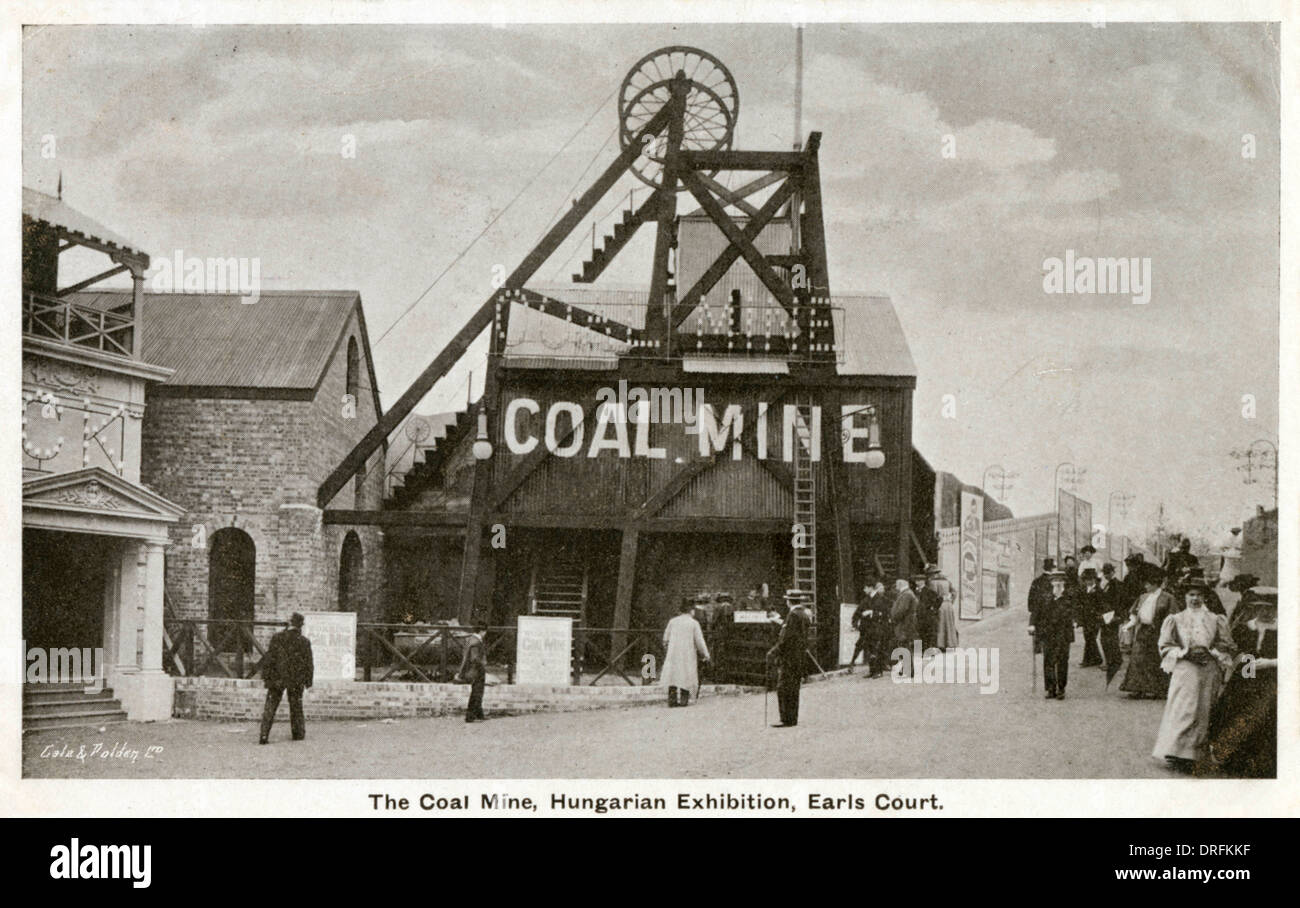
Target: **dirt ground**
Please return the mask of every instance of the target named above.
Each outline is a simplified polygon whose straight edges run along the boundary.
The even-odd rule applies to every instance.
[[[976,684],[907,685],[859,674],[804,686],[799,726],[791,729],[769,728],[776,720],[776,698],[756,694],[702,700],[686,709],[639,707],[499,718],[469,726],[459,718],[311,722],[303,742],[291,742],[284,708],[268,746],[258,746],[256,724],[184,721],[30,733],[23,740],[23,772],[26,777],[121,778],[1152,778],[1169,778],[1167,770],[1150,756],[1163,703],[1127,700],[1115,681],[1106,692],[1102,670],[1076,668],[1083,644],[1074,643],[1067,700],[1044,701],[1040,668],[1037,692],[1030,692],[1030,647],[1023,610],[1013,609],[962,630],[962,646],[990,647],[998,652],[999,690],[985,695]]]

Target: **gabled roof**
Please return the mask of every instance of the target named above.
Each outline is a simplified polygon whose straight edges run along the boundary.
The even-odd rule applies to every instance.
[[[127,240],[104,227],[89,217],[77,211],[58,198],[24,186],[22,193],[22,213],[36,221],[62,230],[79,238],[85,239],[95,244],[139,255],[146,254],[134,243]]]
[[[154,525],[175,523],[186,514],[185,508],[144,487],[97,466],[72,471],[28,478],[23,481],[22,494],[25,522],[37,512],[55,516],[90,515],[129,526]]]
[[[355,291],[262,291],[256,303],[243,303],[239,293],[149,293],[144,296],[142,354],[145,361],[175,369],[166,387],[265,390],[315,390],[339,346],[352,313],[356,311],[362,342],[362,353],[377,410],[380,406],[359,293]],[[71,295],[78,304],[107,308],[130,297],[129,291],[99,291]]]

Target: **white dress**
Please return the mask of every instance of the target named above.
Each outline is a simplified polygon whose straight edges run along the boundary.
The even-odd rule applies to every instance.
[[[1152,756],[1160,760],[1169,757],[1191,760],[1203,758],[1211,710],[1222,686],[1223,667],[1234,648],[1228,629],[1227,619],[1203,608],[1189,608],[1166,617],[1161,629],[1159,641],[1161,668],[1171,676],[1165,707]],[[1215,659],[1199,665],[1185,657],[1193,646],[1208,648]]]

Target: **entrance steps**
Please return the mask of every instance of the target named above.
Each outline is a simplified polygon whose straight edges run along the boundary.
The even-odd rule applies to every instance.
[[[54,684],[25,684],[23,690],[23,729],[27,731],[97,726],[127,722],[127,715],[118,699],[114,698],[111,688],[87,694],[84,683],[59,683]]]

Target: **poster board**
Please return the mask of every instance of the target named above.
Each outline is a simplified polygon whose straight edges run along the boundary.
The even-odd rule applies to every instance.
[[[961,496],[961,561],[959,583],[959,605],[961,618],[980,618],[982,606],[981,599],[983,590],[982,575],[983,495],[962,491]]]
[[[572,650],[572,619],[567,617],[551,617],[520,615],[517,620],[517,656],[515,684],[530,684],[568,685],[570,681]]]
[[[859,633],[853,625],[852,619],[857,606],[851,603],[840,603],[838,664],[842,666],[849,664],[852,659]]]
[[[1057,547],[1055,555],[1058,568],[1063,566],[1064,558],[1068,555],[1077,557],[1078,542],[1076,536],[1075,496],[1064,490],[1058,490],[1057,513]]]
[[[336,680],[356,681],[356,631],[357,617],[355,612],[331,612],[309,611],[300,613],[305,617],[302,633],[311,643],[315,682]]]

